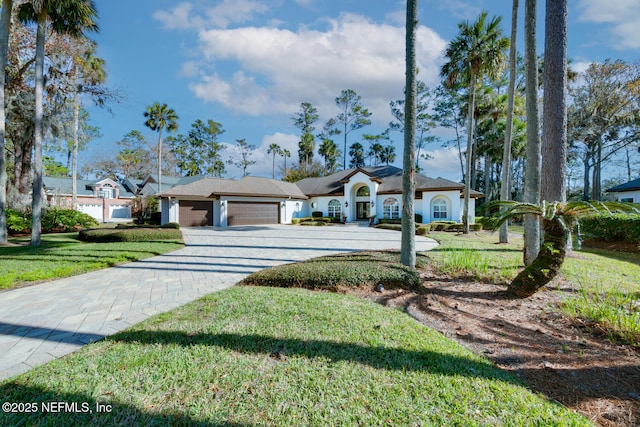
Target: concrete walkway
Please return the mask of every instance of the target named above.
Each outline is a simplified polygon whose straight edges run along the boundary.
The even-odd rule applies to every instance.
[[[400,249],[400,232],[355,226],[315,227],[298,227],[278,225],[219,228],[188,228],[182,230],[187,247],[178,251],[136,262],[19,289],[0,292],[0,381],[27,371],[31,368],[68,354],[86,344],[122,330],[153,315],[170,310],[212,292],[232,286],[251,273],[267,267],[335,253],[371,249]],[[437,245],[433,240],[416,236],[417,251],[429,250]]]

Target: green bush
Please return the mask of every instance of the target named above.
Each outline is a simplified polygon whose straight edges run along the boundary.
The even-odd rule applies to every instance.
[[[470,231],[479,231],[483,230],[483,224],[479,223],[473,223],[475,224],[470,224]]]
[[[128,229],[96,229],[84,230],[79,233],[79,239],[83,241],[100,243],[109,242],[150,242],[157,241],[182,240],[182,234],[179,230],[173,229],[147,228],[142,228],[132,227]]]
[[[169,222],[160,226],[160,228],[167,229],[180,229],[180,225],[177,223],[173,222]]]
[[[292,224],[299,224],[301,222],[301,218],[292,218]]]
[[[432,232],[433,231],[445,231],[449,225],[456,224],[456,223],[452,221],[434,221],[430,223]]]
[[[6,209],[6,217],[8,232],[12,234],[16,233],[20,233],[27,232],[31,227],[31,217],[30,213],[21,212],[10,209]]]
[[[618,240],[633,243],[640,243],[640,215],[636,214],[604,214],[585,217],[580,219],[580,231],[584,238],[589,239]]]
[[[317,220],[319,221],[309,221],[301,222],[300,225],[303,226],[324,226],[327,224],[326,222],[322,220]]]
[[[401,224],[401,219],[399,218],[392,218],[394,219],[386,218],[382,218],[378,220],[379,225],[380,224]]]
[[[431,228],[430,224],[424,224],[417,227],[417,234],[423,236],[427,234],[431,229]]]

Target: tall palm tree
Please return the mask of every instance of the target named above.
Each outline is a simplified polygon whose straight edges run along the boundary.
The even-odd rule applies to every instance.
[[[418,0],[407,0],[406,20],[405,59],[405,88],[404,133],[403,163],[402,194],[401,241],[401,263],[413,269],[416,264],[414,200],[415,196],[415,143],[417,123],[417,83],[416,36],[418,24]]]
[[[339,155],[339,151],[335,142],[331,139],[325,138],[322,142],[319,147],[319,154],[324,158],[325,162],[325,169],[326,173],[334,173],[336,165]]]
[[[46,28],[47,21],[49,22],[53,31],[57,33],[68,34],[73,37],[83,37],[86,31],[97,31],[98,27],[96,23],[97,13],[93,0],[34,0],[21,5],[19,11],[20,20],[24,22],[35,22],[37,26],[35,58],[35,101],[34,134],[33,180],[32,203],[32,220],[31,245],[39,245],[41,236],[41,218],[43,206],[43,176],[42,145],[44,130],[43,116],[44,104],[44,63]]]
[[[513,0],[512,7],[512,16],[510,42],[509,65],[508,107],[507,116],[507,121],[505,131],[503,152],[501,192],[500,196],[501,200],[509,200],[511,191],[511,151],[512,131],[515,101],[516,64],[517,60],[516,44],[518,11],[519,1]],[[500,227],[499,236],[499,243],[508,243],[508,223],[506,222]]]
[[[283,153],[282,148],[277,144],[275,143],[271,143],[267,151],[268,154],[272,154],[273,155],[272,166],[272,178],[275,179],[275,159],[277,155],[282,155]]]
[[[287,149],[283,149],[282,154],[282,155],[284,159],[284,176],[288,175],[287,174],[287,172],[286,159],[291,157],[291,154],[289,150]]]
[[[526,116],[527,120],[526,135],[526,159],[524,175],[524,201],[537,206],[540,202],[540,143],[538,93],[538,60],[536,50],[536,0],[526,0],[525,5],[525,66]],[[540,222],[538,218],[527,214],[524,218],[524,264],[529,265],[537,258],[540,248]]]
[[[175,132],[178,127],[177,120],[179,118],[173,109],[168,107],[166,103],[160,104],[156,102],[148,107],[144,113],[144,117],[146,117],[145,126],[149,127],[152,131],[158,131],[158,151],[157,155],[158,165],[158,193],[162,192],[162,133],[165,128],[169,132]]]
[[[9,35],[11,22],[12,0],[3,0],[2,5],[2,14],[0,20],[0,244],[7,243],[6,201],[7,176],[6,169],[5,138],[5,82]]]
[[[446,50],[445,55],[448,61],[441,67],[441,75],[446,78],[446,85],[450,88],[458,84],[466,85],[468,93],[467,126],[467,141],[465,183],[463,217],[464,233],[469,234],[469,211],[471,184],[471,177],[473,154],[474,131],[475,91],[478,83],[484,76],[495,78],[500,72],[504,63],[504,51],[509,45],[509,39],[502,36],[502,31],[500,27],[501,17],[495,17],[487,23],[487,12],[482,12],[474,23],[466,21],[459,24],[459,35],[451,41]]]

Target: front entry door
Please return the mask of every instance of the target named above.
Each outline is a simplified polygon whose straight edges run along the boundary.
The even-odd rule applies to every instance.
[[[359,220],[369,219],[370,215],[370,202],[356,202],[356,206],[357,212],[356,219]]]

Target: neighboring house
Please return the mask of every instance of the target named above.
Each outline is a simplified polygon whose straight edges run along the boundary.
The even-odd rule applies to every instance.
[[[162,175],[162,187],[161,191],[158,191],[158,176],[152,174],[147,176],[144,180],[137,184],[138,190],[137,188],[136,194],[142,196],[152,196],[160,192],[167,191],[176,186],[185,185],[202,179],[206,177],[205,175],[200,175],[183,177],[169,176]]]
[[[313,212],[321,212],[323,216],[337,217],[349,221],[368,221],[371,217],[395,219],[402,217],[402,170],[392,166],[379,166],[344,170],[328,176],[317,178],[307,178],[296,183],[288,183],[265,178],[247,177],[237,181],[217,178],[201,178],[189,184],[177,186],[160,194],[162,201],[162,223],[177,222],[184,226],[205,225],[225,226],[230,225],[281,223],[290,223],[293,218],[311,216]],[[441,178],[433,179],[417,173],[416,178],[415,212],[421,215],[424,223],[440,220],[461,221],[464,185]],[[483,196],[474,190],[471,195],[470,222],[474,222],[475,198]]]
[[[611,188],[606,190],[606,192],[615,193],[617,201],[621,202],[640,203],[640,178],[633,180],[628,182]]]
[[[77,210],[89,214],[100,222],[119,221],[131,220],[131,204],[135,194],[129,189],[111,179],[107,178],[99,180],[77,180]],[[72,208],[72,178],[48,177],[44,176],[44,189],[49,206],[65,208]]]
[[[290,223],[295,214],[300,211],[302,205],[307,198],[295,184],[265,178],[248,176],[238,180],[215,178],[203,178],[185,185],[180,185],[161,193],[162,203],[161,223],[176,222],[183,226],[197,226],[210,225],[219,226]]]

